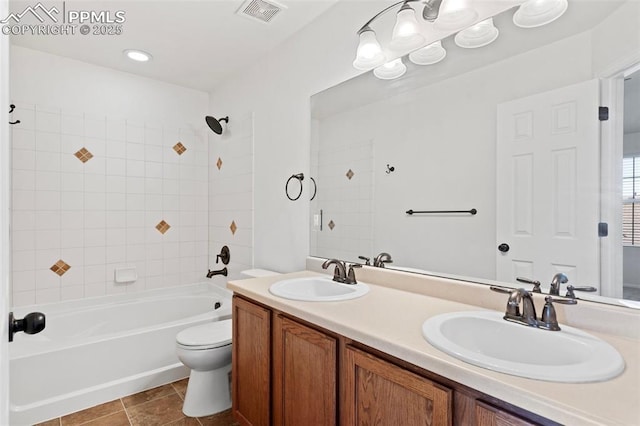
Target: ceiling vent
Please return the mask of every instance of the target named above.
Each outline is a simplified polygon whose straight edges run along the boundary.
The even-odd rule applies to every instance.
[[[271,0],[267,1],[263,0],[247,0],[242,5],[237,12],[240,16],[246,17],[250,19],[259,21],[265,23],[271,23],[279,13],[286,7]]]

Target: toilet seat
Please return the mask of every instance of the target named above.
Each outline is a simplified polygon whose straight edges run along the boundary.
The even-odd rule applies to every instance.
[[[186,349],[193,350],[200,350],[211,349],[226,346],[232,343],[232,320],[224,320],[222,321],[216,321],[188,328],[178,333],[176,337],[177,345]]]

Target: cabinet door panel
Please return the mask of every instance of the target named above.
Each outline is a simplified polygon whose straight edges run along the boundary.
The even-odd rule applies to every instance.
[[[350,425],[430,425],[439,426],[452,424],[452,391],[415,374],[354,348],[348,347],[345,354],[345,394],[343,423]]]
[[[264,426],[270,425],[270,337],[271,327],[270,323],[271,311],[237,297],[233,297],[233,337],[232,356],[233,360],[232,379],[232,400],[234,417],[243,425]]]
[[[337,346],[336,339],[277,314],[274,319],[273,349],[274,365],[274,385],[273,389],[274,405],[274,424],[295,426],[304,425],[336,425],[336,409],[337,387],[336,376]]]
[[[536,424],[522,419],[512,414],[481,402],[477,400],[476,405],[476,426],[535,426]]]

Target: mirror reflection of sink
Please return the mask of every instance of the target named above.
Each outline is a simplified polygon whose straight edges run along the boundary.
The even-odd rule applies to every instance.
[[[277,296],[292,300],[309,301],[338,301],[354,299],[362,296],[369,292],[369,286],[363,283],[351,284],[344,284],[338,283],[327,277],[308,277],[306,278],[298,278],[279,281],[273,284],[269,289],[271,293]]]
[[[505,321],[502,313],[487,311],[480,312],[458,312],[438,315],[425,321],[422,327],[423,337],[435,347],[461,360],[487,369],[518,376],[555,382],[578,383],[603,381],[616,377],[625,369],[624,360],[615,348],[594,336],[569,326],[561,325],[562,331],[549,331]]]

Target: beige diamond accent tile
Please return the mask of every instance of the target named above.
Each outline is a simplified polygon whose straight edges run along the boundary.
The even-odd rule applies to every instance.
[[[162,234],[165,234],[170,228],[171,227],[168,223],[163,220],[156,225],[156,229]]]
[[[355,173],[354,173],[350,168],[346,174],[346,177],[350,180],[352,179]]]
[[[88,161],[92,158],[93,158],[93,154],[83,147],[83,148],[78,151],[74,154],[81,162],[85,163]]]
[[[181,155],[188,149],[180,142],[177,143],[177,144],[173,146],[174,151],[179,155]]]
[[[216,163],[216,165],[219,171],[221,168],[223,163],[220,157],[219,157]]]
[[[335,225],[335,224],[332,219],[328,224],[329,228],[332,230],[334,229]]]
[[[53,272],[60,276],[62,276],[72,267],[62,260],[60,260],[57,262],[52,266],[50,268]]]
[[[230,224],[230,229],[233,235],[235,235],[235,233],[237,229],[237,224],[236,226],[235,221],[232,221],[231,226]]]

